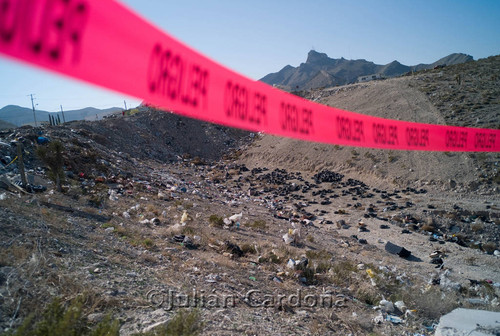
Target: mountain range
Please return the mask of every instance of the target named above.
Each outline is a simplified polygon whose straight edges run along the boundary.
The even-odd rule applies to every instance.
[[[20,126],[28,124],[33,125],[34,121],[33,111],[32,109],[15,105],[8,105],[0,109],[0,120],[16,126]],[[110,114],[122,111],[122,108],[114,107],[106,109],[99,109],[91,107],[81,109],[64,111],[64,118],[66,122],[76,120],[95,120],[97,115],[98,119]],[[59,115],[62,123],[63,117],[60,112],[51,112],[40,110],[36,110],[36,118],[38,125],[42,122],[48,123],[49,115]]]
[[[314,50],[310,50],[306,62],[300,64],[297,68],[290,65],[286,66],[278,72],[268,74],[259,80],[271,85],[279,86],[283,89],[291,91],[343,85],[357,82],[359,77],[378,74],[385,78],[399,76],[408,72],[429,69],[442,65],[451,65],[474,61],[472,56],[460,53],[454,53],[442,58],[431,64],[420,64],[412,66],[403,65],[396,60],[385,65],[379,65],[364,59],[352,60],[348,60],[343,57],[339,59],[329,58],[326,53],[321,53]]]

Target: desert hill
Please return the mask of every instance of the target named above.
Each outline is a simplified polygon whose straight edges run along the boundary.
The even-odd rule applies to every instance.
[[[500,124],[500,94],[499,89],[500,55],[477,61],[423,72],[418,72],[414,75],[398,78],[302,92],[305,97],[326,105],[370,115],[407,121],[475,127],[498,128]],[[243,154],[241,162],[251,166],[257,165],[264,160],[274,167],[289,169],[303,169],[311,171],[330,169],[360,176],[368,176],[404,187],[408,186],[417,187],[430,185],[440,189],[467,192],[475,192],[482,191],[498,195],[499,191],[500,174],[498,168],[499,154],[487,153],[445,153],[401,151],[390,151],[334,146],[299,141],[265,135]],[[456,82],[459,75],[462,83]]]
[[[271,85],[276,85],[284,89],[293,91],[335,86],[354,83],[358,81],[358,77],[376,74],[380,74],[384,77],[394,77],[404,74],[408,72],[434,68],[439,65],[451,65],[469,62],[473,60],[472,56],[464,54],[458,53],[451,54],[431,64],[421,64],[413,66],[404,65],[395,60],[387,65],[378,65],[374,63],[363,59],[353,60],[348,60],[343,58],[337,59],[329,58],[326,54],[311,50],[308,54],[306,62],[301,64],[297,67],[293,67],[288,65],[278,72],[269,74],[263,77],[261,81]]]
[[[0,109],[0,119],[16,126],[28,125],[29,124],[34,125],[33,109],[14,105],[7,105]],[[122,108],[114,107],[106,109],[99,109],[91,107],[81,109],[64,111],[64,118],[67,122],[75,120],[95,120],[96,116],[100,119],[111,114],[122,111]],[[49,115],[58,115],[62,123],[63,121],[63,117],[60,111],[54,112],[50,112],[42,110],[36,110],[37,123],[43,122],[48,123]]]

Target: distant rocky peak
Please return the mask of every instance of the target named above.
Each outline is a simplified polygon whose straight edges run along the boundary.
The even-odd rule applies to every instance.
[[[306,62],[301,64],[297,67],[287,66],[278,72],[268,74],[260,80],[271,85],[277,85],[286,90],[307,89],[322,87],[328,87],[336,85],[342,85],[356,82],[360,76],[367,76],[377,74],[386,78],[399,76],[412,71],[419,71],[425,69],[431,69],[438,65],[444,64],[451,65],[467,62],[472,60],[471,56],[463,54],[452,54],[445,57],[432,64],[420,64],[413,66],[409,66],[402,64],[396,60],[384,65],[379,65],[364,59],[348,60],[343,57],[337,59],[328,57],[327,53],[321,53],[311,49],[308,53]]]
[[[321,53],[314,51],[316,50],[313,50],[309,51],[306,63],[313,64],[320,64],[325,62],[326,61],[330,61],[330,59],[327,55],[326,53]]]

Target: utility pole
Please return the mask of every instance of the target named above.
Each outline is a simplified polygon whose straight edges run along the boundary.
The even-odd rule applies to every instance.
[[[32,107],[33,111],[34,119],[35,127],[37,127],[36,115],[35,110],[34,99],[33,94],[29,94],[29,95],[31,98]]]
[[[65,120],[65,118],[63,110],[62,105],[60,105],[61,111],[63,118],[63,123],[67,122]]]
[[[125,100],[124,99],[125,110],[127,110],[127,105]]]
[[[23,147],[22,143],[18,142],[16,143],[17,147],[18,165],[19,169],[22,183],[22,187],[25,188],[27,187],[27,181],[26,177],[24,164],[23,159]]]

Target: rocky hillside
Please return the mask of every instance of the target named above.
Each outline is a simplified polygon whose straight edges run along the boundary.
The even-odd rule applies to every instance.
[[[474,62],[433,70],[418,72],[414,75],[400,78],[356,84],[320,90],[301,92],[305,97],[327,105],[370,115],[409,121],[464,126],[498,128],[500,112],[499,94],[500,57],[496,56]],[[245,164],[252,166],[265,160],[274,167],[314,171],[325,168],[332,169],[357,176],[369,177],[381,183],[393,183],[401,187],[431,186],[440,190],[452,190],[456,192],[482,192],[498,195],[500,191],[499,153],[444,153],[401,151],[390,151],[334,146],[299,141],[265,135],[248,150],[241,159]]]
[[[395,61],[385,65],[380,65],[361,59],[357,60],[335,59],[329,58],[325,53],[321,53],[311,50],[308,54],[306,62],[301,64],[297,67],[293,67],[288,65],[278,72],[269,74],[263,77],[261,81],[271,85],[277,85],[287,90],[292,91],[303,90],[336,86],[353,83],[357,82],[359,76],[363,76],[375,74],[380,74],[384,77],[394,77],[404,74],[408,72],[434,68],[439,65],[450,65],[468,62],[474,60],[471,56],[463,54],[451,54],[431,64],[421,64],[413,66],[407,66]]]
[[[116,116],[98,123],[76,122],[67,125],[79,129],[79,133],[93,139],[96,144],[111,150],[122,151],[133,157],[141,159],[153,159],[162,162],[168,162],[177,161],[180,156],[197,157],[206,160],[220,159],[228,150],[237,148],[247,141],[249,133],[244,131],[224,127],[187,118],[174,114],[143,107],[139,113],[131,116]]]

